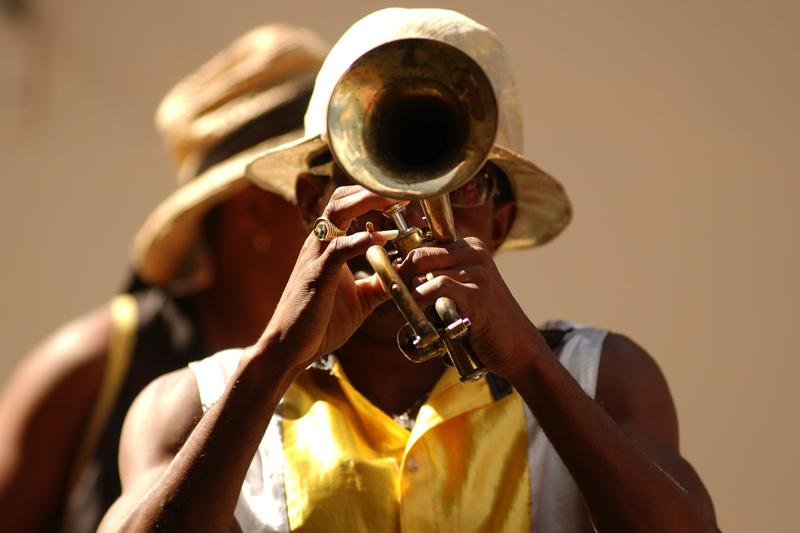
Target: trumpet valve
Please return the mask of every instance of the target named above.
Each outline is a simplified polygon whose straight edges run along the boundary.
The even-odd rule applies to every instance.
[[[397,228],[401,233],[409,229],[406,221],[403,215],[405,212],[405,207],[401,204],[395,204],[383,212],[384,216],[392,220]]]
[[[424,242],[424,235],[421,229],[416,227],[406,228],[406,231],[401,231],[393,242],[394,245],[399,255],[399,258],[404,259],[409,254],[411,250],[421,247]]]
[[[445,329],[445,333],[450,339],[455,340],[463,338],[468,334],[471,323],[469,318],[463,317],[447,325]]]

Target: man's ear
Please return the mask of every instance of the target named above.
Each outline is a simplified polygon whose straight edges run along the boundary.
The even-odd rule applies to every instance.
[[[516,214],[516,203],[513,201],[508,201],[494,206],[492,236],[492,244],[493,250],[497,250],[507,238],[514,221]]]
[[[330,179],[308,173],[303,173],[298,176],[296,184],[296,196],[298,208],[303,222],[310,228],[316,219],[320,216],[329,196],[327,184]]]

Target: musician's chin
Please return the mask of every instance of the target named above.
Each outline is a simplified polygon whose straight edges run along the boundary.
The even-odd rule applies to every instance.
[[[371,338],[383,340],[396,344],[397,333],[400,328],[406,323],[396,306],[392,300],[388,300],[376,308],[366,319],[359,329],[360,333]]]
[[[406,322],[394,302],[389,299],[377,307],[367,318],[359,329],[359,333],[372,339],[389,342],[395,345],[398,331]],[[348,265],[356,280],[368,278],[375,273],[365,256],[358,256],[348,261]]]

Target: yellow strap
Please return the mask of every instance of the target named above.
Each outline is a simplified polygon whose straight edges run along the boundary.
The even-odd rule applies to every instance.
[[[127,374],[135,344],[138,321],[138,309],[135,297],[129,294],[122,294],[114,297],[111,302],[112,324],[112,331],[103,380],[100,390],[70,474],[68,488],[71,493],[90,458],[94,452],[109,415],[117,399],[123,380]]]

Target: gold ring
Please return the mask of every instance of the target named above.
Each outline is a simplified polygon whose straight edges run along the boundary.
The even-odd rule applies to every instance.
[[[321,241],[329,241],[347,234],[346,230],[343,230],[335,225],[331,220],[324,216],[321,216],[314,222],[313,231],[316,237]]]

